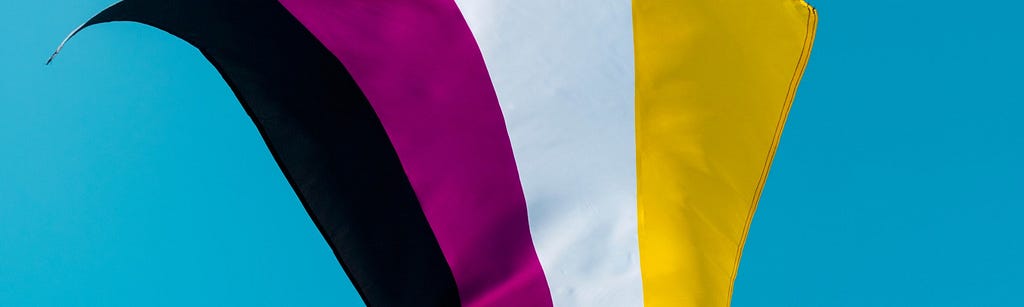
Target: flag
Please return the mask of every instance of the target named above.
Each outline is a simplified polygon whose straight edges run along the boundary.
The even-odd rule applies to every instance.
[[[728,306],[744,241],[800,78],[809,56],[816,23],[816,11],[801,0],[515,0],[123,0],[104,10],[69,36],[93,24],[129,20],[159,28],[192,44],[217,68],[257,127],[274,158],[365,302],[372,306]]]

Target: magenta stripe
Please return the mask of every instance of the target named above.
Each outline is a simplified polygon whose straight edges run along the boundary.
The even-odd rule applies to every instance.
[[[526,206],[508,135],[495,93],[478,47],[459,9],[453,0],[280,0],[282,4],[339,58],[365,93],[381,120],[396,150],[454,275],[464,306],[551,306],[550,293],[530,236]]]

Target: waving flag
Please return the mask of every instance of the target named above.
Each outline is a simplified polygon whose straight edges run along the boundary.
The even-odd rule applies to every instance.
[[[218,69],[254,122],[291,185],[368,306],[728,306],[746,233],[813,41],[816,12],[800,0],[387,0],[124,0],[108,8],[79,28],[111,21],[133,21],[159,28],[193,44]]]

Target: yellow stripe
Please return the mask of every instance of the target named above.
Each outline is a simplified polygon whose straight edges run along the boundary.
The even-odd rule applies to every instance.
[[[636,71],[636,112],[639,237],[645,306],[728,306],[743,244],[788,112],[810,51],[817,19],[815,10],[801,0],[633,0]]]

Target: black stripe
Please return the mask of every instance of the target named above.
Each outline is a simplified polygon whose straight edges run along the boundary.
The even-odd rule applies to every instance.
[[[147,24],[177,36],[197,47],[222,74],[258,128],[275,159],[366,303],[373,306],[458,306],[459,298],[454,278],[383,127],[366,98],[341,63],[276,0],[127,0],[110,7],[89,21],[85,26],[112,21],[132,21]]]

